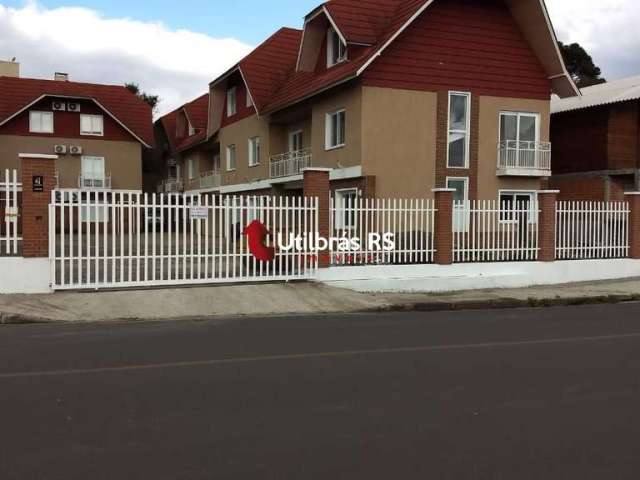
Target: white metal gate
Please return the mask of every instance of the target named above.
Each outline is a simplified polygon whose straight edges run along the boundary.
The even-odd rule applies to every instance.
[[[22,184],[18,182],[17,170],[12,170],[6,169],[4,173],[4,177],[0,179],[0,218],[2,222],[0,225],[0,256],[16,256],[21,254],[22,239],[19,232],[19,194],[22,190]]]
[[[317,269],[318,258],[309,250],[275,250],[272,261],[260,261],[251,253],[245,229],[256,220],[270,232],[265,246],[267,250],[275,245],[278,234],[312,239],[318,229],[318,200],[309,198],[277,197],[217,196],[178,194],[143,194],[135,192],[108,191],[57,190],[52,193],[50,208],[50,257],[54,289],[90,289],[289,280],[307,279],[313,277]]]

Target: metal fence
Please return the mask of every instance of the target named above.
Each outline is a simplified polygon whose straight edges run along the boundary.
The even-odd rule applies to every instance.
[[[18,181],[17,170],[13,170],[5,169],[3,178],[0,178],[0,219],[2,219],[0,226],[0,256],[16,256],[21,254],[22,240],[20,233],[20,207],[22,184]]]
[[[453,213],[453,255],[455,263],[470,262],[531,261],[538,260],[538,226],[539,208],[537,202],[511,202],[501,203],[497,201],[467,201],[454,204]]]
[[[273,261],[258,261],[250,250],[245,228],[257,220],[266,229],[257,233],[268,238],[262,247],[269,249],[278,235],[312,239],[317,229],[317,199],[278,197],[213,196],[180,194],[150,195],[131,192],[91,192],[76,190],[54,190],[50,210],[50,256],[54,289],[92,289],[143,286],[154,286],[305,279],[313,276],[317,267],[317,256],[309,249],[275,249]]]
[[[629,204],[625,202],[573,202],[563,201],[556,204],[556,257],[561,260],[586,259],[624,258],[629,256]]]
[[[433,200],[419,199],[364,199],[353,196],[346,198],[331,199],[330,214],[331,237],[341,239],[345,248],[332,252],[332,265],[406,264],[421,264],[434,262],[434,225],[435,209]],[[386,249],[386,240],[392,240],[394,248]]]

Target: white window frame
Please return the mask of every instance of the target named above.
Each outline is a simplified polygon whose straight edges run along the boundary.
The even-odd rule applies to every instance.
[[[464,233],[469,231],[470,221],[470,217],[468,213],[467,206],[469,203],[469,177],[452,177],[446,176],[446,188],[450,188],[450,181],[464,181],[464,196],[463,205],[458,207],[458,212],[456,212],[456,204],[453,205],[453,231],[456,233]]]
[[[188,136],[190,137],[196,134],[196,131],[194,127],[189,123],[188,128]]]
[[[471,114],[471,92],[448,91],[447,122],[447,168],[452,169],[468,169],[470,161]],[[453,96],[462,96],[467,98],[467,106],[465,131],[459,130],[451,130],[451,100]],[[461,133],[466,135],[464,166],[452,166],[450,163],[450,137],[452,133]]]
[[[347,118],[346,113],[346,109],[341,109],[336,111],[326,114],[325,123],[325,149],[326,151],[342,148],[346,146],[346,124]],[[339,123],[336,123],[337,132],[336,133],[336,138],[337,142],[334,146],[332,143],[332,137],[333,117],[339,116],[340,114],[344,114],[344,138],[340,139],[338,133],[340,132]]]
[[[195,167],[195,160],[192,156],[187,159],[187,163],[188,175],[189,180],[194,180],[196,177],[195,172],[196,168]]]
[[[257,136],[248,139],[248,161],[249,167],[255,167],[260,165],[261,147],[261,138]]]
[[[227,113],[227,117],[233,116],[237,114],[237,87],[232,87],[227,90],[226,95]]]
[[[30,133],[54,133],[54,112],[42,111],[29,111],[29,129]],[[49,128],[45,128],[45,124],[44,119],[45,117],[50,119],[49,124]]]
[[[293,131],[289,131],[289,152],[293,152],[302,150],[304,147],[303,148],[304,136],[304,131],[301,129]],[[295,150],[294,145],[294,138],[298,136],[300,136],[300,148]]]
[[[503,116],[516,116],[516,133],[517,141],[520,141],[520,117],[534,117],[536,122],[535,142],[540,142],[540,127],[541,117],[540,113],[535,112],[515,111],[500,111],[498,121],[498,139],[500,143],[503,140],[501,131],[502,119]]]
[[[235,171],[237,167],[237,149],[235,144],[231,144],[226,147],[226,161],[227,171]],[[232,153],[233,151],[233,163],[232,165],[231,159]]]
[[[254,106],[254,103],[252,97],[248,88],[246,88],[246,102],[245,104],[246,108],[250,108]]]
[[[360,195],[360,191],[356,188],[347,188],[335,190],[335,229],[348,231],[356,229],[357,223],[357,211],[353,212],[353,225],[349,226],[345,225],[345,210],[347,206],[345,202],[345,196],[353,194],[359,199]]]
[[[342,40],[342,39],[336,30],[331,26],[327,31],[327,68],[330,68],[334,66],[344,62],[348,59],[347,50],[347,46]],[[334,40],[338,39],[337,40],[339,44],[337,55],[334,49]]]
[[[513,197],[520,195],[521,196],[528,195],[530,198],[529,209],[530,211],[528,219],[528,224],[536,224],[538,221],[538,217],[537,212],[533,209],[533,205],[537,203],[538,199],[538,192],[534,190],[525,190],[503,189],[498,190],[498,209],[501,210],[502,208],[502,204],[501,197],[504,195],[509,195]],[[501,215],[499,220],[501,224],[505,224],[516,223],[516,220],[504,220]]]
[[[80,114],[80,134],[83,136],[104,136],[104,118],[102,115]],[[83,127],[84,120],[89,120],[91,124],[91,130],[85,130]]]

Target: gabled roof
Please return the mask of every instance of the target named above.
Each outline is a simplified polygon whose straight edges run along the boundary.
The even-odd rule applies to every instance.
[[[348,43],[371,45],[377,43],[381,35],[394,17],[399,6],[404,3],[403,0],[361,0],[357,2],[350,0],[333,0],[324,4],[324,7]]]
[[[209,104],[209,94],[207,93],[196,99],[181,106],[175,110],[163,116],[157,121],[163,126],[169,145],[170,150],[174,153],[182,152],[207,140],[206,134],[209,116],[208,114]],[[190,124],[197,131],[194,135],[179,139],[177,137],[177,125],[178,117],[181,113],[185,114]]]
[[[640,100],[640,76],[635,76],[581,89],[582,97],[572,97],[563,99],[553,96],[551,104],[551,113],[559,113],[590,108],[627,101]]]
[[[93,84],[63,81],[46,80],[0,76],[0,125],[4,124],[43,98],[49,97],[61,97],[92,100],[135,138],[147,147],[151,147],[153,143],[152,110],[150,106],[123,86]]]
[[[188,119],[192,127],[197,130],[206,130],[208,122],[209,94],[206,93],[191,102],[187,103],[183,107],[186,113]]]
[[[269,101],[285,80],[295,69],[299,44],[301,40],[302,30],[282,28],[254,50],[238,64],[240,70],[249,90],[255,106],[259,112]]]
[[[360,45],[348,60],[325,71],[315,72],[296,70],[297,56],[300,51],[300,42],[304,42],[304,32],[287,29],[280,30],[237,65],[212,83],[217,83],[235,71],[240,71],[253,97],[258,114],[270,113],[298,102],[359,76],[432,4],[437,0],[330,0],[313,10],[306,18],[305,25],[318,15],[325,14],[347,43]],[[564,96],[579,95],[579,91],[568,74],[560,55],[554,31],[543,0],[505,0],[525,36],[531,44],[548,74],[554,90]]]

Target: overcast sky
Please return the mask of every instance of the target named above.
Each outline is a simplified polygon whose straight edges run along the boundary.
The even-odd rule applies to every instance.
[[[247,53],[270,33],[283,25],[300,27],[303,16],[317,4],[320,0],[271,0],[267,9],[263,0],[242,0],[238,2],[213,2],[209,0],[134,2],[127,0],[44,0],[40,2],[15,0],[0,0],[0,59],[18,58],[21,63],[23,76],[51,78],[54,71],[66,71],[77,81],[111,83],[138,82],[145,91],[162,96],[161,112],[166,112],[206,91],[208,83]],[[640,74],[640,0],[546,0],[560,40],[567,42],[579,42],[588,49],[607,78],[611,79]]]

